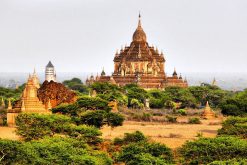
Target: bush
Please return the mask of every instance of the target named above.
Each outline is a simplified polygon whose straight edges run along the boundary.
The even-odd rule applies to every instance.
[[[83,108],[89,110],[101,110],[110,111],[112,109],[108,104],[108,102],[100,98],[96,97],[88,97],[84,96],[86,97],[82,97],[77,100],[77,103],[79,108]]]
[[[235,159],[231,159],[233,160],[221,161],[215,161],[209,164],[210,165],[246,165],[247,163],[247,159],[237,159],[239,160]]]
[[[184,161],[183,164],[206,164],[217,160],[221,161],[228,160],[235,158],[238,159],[242,159],[246,158],[247,152],[247,141],[232,137],[218,137],[213,139],[209,138],[201,138],[198,140],[191,142],[186,142],[179,151]]]
[[[196,117],[191,117],[193,118],[189,118],[188,123],[191,124],[201,124],[201,123],[200,119]]]
[[[173,162],[173,158],[171,150],[164,145],[163,144],[155,143],[140,142],[138,143],[131,143],[126,146],[122,147],[122,151],[118,154],[117,159],[118,162],[123,162],[127,165],[140,164],[144,164],[146,163],[146,159],[154,161],[155,162],[159,162],[158,164],[160,164],[160,162],[166,163],[171,163]],[[148,157],[145,158],[144,154]],[[146,153],[147,154],[149,155],[147,156]],[[148,163],[151,164],[153,163]]]
[[[84,124],[94,126],[98,128],[99,128],[106,124],[109,126],[113,127],[120,126],[123,124],[124,118],[121,114],[114,113],[110,112],[106,113],[108,112],[101,110],[97,110],[95,111],[88,111],[82,114],[81,115],[78,119],[77,117],[77,124]]]
[[[16,120],[17,130],[17,134],[22,136],[24,140],[29,141],[34,139],[36,140],[44,138],[46,136],[52,137],[56,134],[65,135],[70,137],[79,138],[84,141],[90,143],[98,144],[101,140],[98,136],[100,136],[101,132],[97,129],[94,127],[87,126],[83,125],[77,126],[73,124],[70,118],[66,116],[62,115],[50,115],[32,114],[28,114],[22,113],[17,116]]]
[[[34,139],[39,139],[44,137],[45,136],[52,136],[56,133],[59,132],[63,132],[63,126],[71,123],[71,119],[69,117],[62,115],[50,115],[32,114],[28,114],[22,113],[18,115],[16,119],[17,130],[17,134],[22,136],[24,139],[28,141]]]
[[[177,121],[177,117],[171,116],[166,116],[167,122],[174,123],[178,122]]]
[[[115,138],[114,141],[114,145],[126,145],[130,143],[135,143],[143,141],[147,141],[147,139],[142,132],[138,131],[137,131],[133,133],[125,133],[123,138],[122,139],[118,138]]]
[[[185,109],[180,109],[176,112],[179,114],[183,116],[186,116],[187,114]]]
[[[81,141],[74,139],[68,138],[56,137],[54,138],[46,138],[38,141],[36,140],[28,142],[19,142],[7,140],[0,140],[0,147],[2,152],[0,152],[0,156],[2,159],[0,164],[38,164],[42,165],[63,164],[76,164],[99,165],[108,165],[112,164],[112,161],[105,153],[97,151],[91,150],[86,144]]]
[[[247,138],[247,116],[246,118],[236,117],[229,117],[228,119],[223,122],[222,127],[222,128],[218,130],[218,135],[233,135],[238,136],[242,138]]]

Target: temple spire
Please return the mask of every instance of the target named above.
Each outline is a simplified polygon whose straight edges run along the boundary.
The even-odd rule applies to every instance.
[[[8,110],[12,110],[12,106],[10,98],[8,101]]]
[[[2,100],[0,101],[2,101],[1,106],[4,107],[5,107],[5,103],[3,98],[2,96]]]

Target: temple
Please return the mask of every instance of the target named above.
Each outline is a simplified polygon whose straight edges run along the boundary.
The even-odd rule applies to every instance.
[[[49,114],[51,113],[50,109],[52,108],[51,106],[50,99],[47,103],[43,104],[39,99],[37,96],[37,91],[40,86],[39,84],[39,80],[37,76],[35,70],[32,76],[30,75],[26,84],[25,88],[23,92],[20,100],[14,102],[13,107],[12,105],[10,99],[8,103],[7,116],[7,124],[10,126],[15,126],[15,119],[18,114],[23,112],[26,113],[32,113]]]
[[[208,101],[207,102],[205,108],[201,116],[202,116],[203,119],[211,119],[215,118],[215,114],[211,108],[210,107]]]
[[[106,76],[104,69],[99,77],[98,74],[96,77],[92,76],[85,81],[88,86],[94,82],[108,82],[119,85],[119,86],[123,86],[127,84],[135,83],[146,89],[158,88],[161,89],[170,86],[188,87],[187,79],[183,79],[181,75],[179,77],[175,69],[173,75],[170,77],[167,76],[165,72],[165,63],[166,61],[163,52],[161,52],[156,48],[148,44],[146,34],[143,29],[141,23],[141,17],[139,14],[139,19],[137,28],[133,34],[132,41],[129,46],[126,46],[119,51],[116,51],[114,59],[114,73],[110,76]]]

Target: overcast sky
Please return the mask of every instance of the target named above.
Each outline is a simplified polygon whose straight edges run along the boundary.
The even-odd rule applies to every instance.
[[[56,67],[57,72],[101,72],[103,66],[107,72],[113,72],[113,60],[116,49],[120,49],[121,45],[130,44],[132,39],[132,35],[137,26],[138,16],[138,12],[141,11],[143,28],[147,35],[147,39],[150,45],[157,46],[159,50],[163,50],[166,60],[166,71],[170,74],[175,66],[179,73],[192,72],[246,72],[247,64],[247,0],[0,0],[0,72],[30,72],[35,67],[38,72],[42,72],[50,59]]]

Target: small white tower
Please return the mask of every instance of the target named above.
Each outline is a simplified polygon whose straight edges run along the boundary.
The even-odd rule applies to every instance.
[[[46,67],[45,74],[45,80],[49,81],[48,82],[52,81],[56,82],[56,76],[55,69],[52,63],[51,62],[50,60]]]

